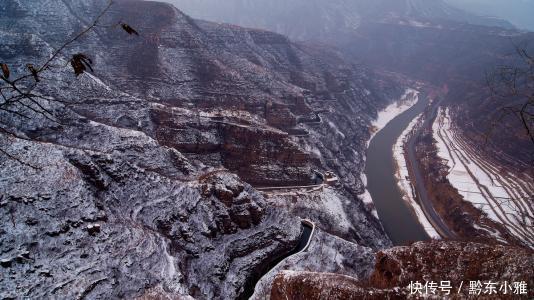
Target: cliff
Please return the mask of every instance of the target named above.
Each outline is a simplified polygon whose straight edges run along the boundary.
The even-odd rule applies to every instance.
[[[43,103],[55,116],[52,120],[19,108],[32,117],[27,120],[3,110],[0,114],[2,128],[16,133],[17,137],[1,133],[0,148],[10,155],[0,155],[0,248],[2,297],[59,298],[136,298],[161,293],[169,297],[222,298],[245,298],[268,265],[284,256],[297,244],[301,230],[299,217],[307,217],[303,212],[320,217],[319,226],[324,227],[330,239],[345,238],[371,249],[381,249],[391,244],[377,219],[366,209],[357,196],[363,189],[360,177],[368,125],[378,109],[401,90],[396,82],[381,78],[367,70],[346,62],[340,54],[320,46],[315,48],[293,43],[280,34],[194,20],[168,4],[154,2],[117,0],[103,20],[106,25],[122,20],[140,31],[140,37],[129,36],[114,27],[100,27],[67,49],[54,69],[46,73],[36,91],[61,101]],[[2,49],[0,59],[10,66],[14,77],[23,72],[28,61],[39,65],[67,38],[85,27],[107,2],[103,1],[20,1],[0,2]],[[339,188],[302,195],[298,208],[293,202],[266,197],[255,189],[260,186],[314,185],[315,170],[324,171],[332,169],[344,176]],[[69,55],[83,51],[93,60],[94,72],[75,78],[68,66]],[[322,108],[320,124],[296,123],[297,118]],[[274,103],[286,113],[268,117],[267,103]],[[339,229],[336,225],[339,214],[349,216]],[[334,205],[340,209],[334,214],[328,209]]]
[[[532,270],[521,266],[532,265],[534,258],[532,251],[520,248],[465,242],[420,242],[404,247],[396,247],[377,253],[375,267],[367,280],[359,280],[353,277],[329,273],[296,272],[288,271],[280,273],[274,281],[270,295],[272,299],[400,299],[413,298],[424,295],[410,290],[410,283],[419,282],[424,286],[426,282],[435,282],[441,285],[441,281],[450,281],[450,298],[463,299],[476,295],[481,299],[526,299],[532,296],[532,291],[528,289],[522,293],[514,288],[514,282],[524,282],[528,288],[532,285]],[[446,296],[446,289],[427,293],[427,297],[441,298]],[[471,294],[469,281],[482,282],[479,296],[477,289],[473,289],[475,294]],[[494,282],[495,291],[488,293],[486,282]],[[500,287],[508,283],[506,290]]]

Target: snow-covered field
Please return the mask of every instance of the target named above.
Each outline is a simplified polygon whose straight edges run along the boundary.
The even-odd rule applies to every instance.
[[[399,137],[396,143],[393,147],[393,156],[397,166],[397,171],[395,175],[397,180],[397,184],[402,194],[403,199],[412,207],[419,221],[428,235],[432,238],[436,239],[440,239],[440,236],[428,220],[419,204],[415,200],[414,196],[415,194],[415,190],[409,178],[409,174],[406,161],[404,154],[404,144],[413,128],[417,125],[421,117],[421,114],[412,120],[412,121],[403,133]]]
[[[519,175],[510,173],[487,162],[455,129],[448,109],[441,109],[433,125],[433,136],[437,142],[438,156],[445,160],[449,169],[447,179],[456,188],[466,201],[470,202],[484,213],[492,220],[501,224],[513,235],[531,247],[534,247],[534,179],[524,174]],[[494,235],[498,239],[502,241],[502,237],[489,228],[478,223],[478,227]]]

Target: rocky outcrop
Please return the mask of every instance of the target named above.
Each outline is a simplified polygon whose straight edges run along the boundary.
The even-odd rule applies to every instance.
[[[379,222],[361,204],[356,196],[362,187],[359,173],[363,166],[363,154],[369,120],[397,89],[395,81],[379,80],[362,68],[346,63],[337,52],[295,44],[279,34],[193,20],[170,5],[155,2],[117,0],[104,22],[124,21],[141,31],[140,37],[129,36],[113,28],[101,27],[69,48],[67,53],[85,52],[93,59],[95,72],[75,77],[68,68],[56,68],[36,90],[61,101],[46,104],[58,121],[35,115],[23,120],[12,114],[0,112],[1,127],[16,132],[17,137],[0,134],[0,148],[11,156],[0,155],[0,271],[1,297],[56,298],[132,298],[152,296],[238,299],[249,295],[268,267],[292,250],[299,240],[301,228],[299,217],[317,218],[327,250],[336,258],[331,271],[350,269],[356,274],[368,272],[372,261],[371,251],[390,245]],[[25,63],[43,61],[65,38],[84,27],[107,1],[12,1],[2,2],[1,35],[3,41],[0,59],[12,67],[13,76],[24,70]],[[251,186],[309,185],[315,170],[332,169],[343,177],[341,185],[316,196],[303,196],[300,204],[280,198],[268,201]],[[297,123],[297,117],[312,114],[320,117],[317,124]],[[266,113],[267,103],[277,103],[276,109]],[[333,226],[339,215],[344,215],[343,224]],[[58,61],[58,65],[68,65],[68,55]],[[297,210],[305,201],[310,201],[309,209]],[[359,272],[354,266],[366,266]]]
[[[30,297],[92,298],[99,297],[139,297],[145,289],[161,287],[170,295],[193,295],[198,298],[228,297],[237,298],[243,293],[243,289],[261,270],[262,266],[293,248],[301,231],[298,220],[273,211],[258,194],[234,175],[223,172],[199,180],[185,181],[146,166],[165,165],[171,169],[176,159],[167,148],[158,147],[149,137],[139,134],[125,152],[117,147],[110,152],[82,150],[48,143],[37,143],[14,140],[9,144],[2,143],[2,148],[24,159],[29,158],[36,169],[8,159],[2,159],[2,201],[0,206],[3,227],[0,235],[1,271],[2,297],[14,297],[24,295]],[[99,126],[100,130],[118,138],[126,138],[124,134],[111,127]]]
[[[449,281],[456,298],[463,299],[470,296],[470,289],[477,293],[476,287],[470,287],[470,281],[481,282],[481,293],[477,297],[484,299],[526,299],[532,296],[532,292],[527,288],[523,293],[514,287],[514,282],[524,282],[528,288],[532,285],[532,269],[521,267],[533,264],[534,252],[526,249],[466,242],[433,241],[431,242],[420,242],[404,247],[396,247],[377,253],[375,267],[368,279],[359,280],[355,277],[339,274],[301,271],[284,271],[279,273],[274,280],[270,293],[270,299],[396,299],[416,298],[421,295],[410,290],[409,285],[418,281],[424,286],[426,282],[434,282]],[[493,293],[484,293],[487,282],[493,282],[496,287]],[[433,296],[437,298],[445,297],[444,291],[437,291]],[[498,288],[507,283],[506,291]],[[429,292],[427,297],[433,294]]]
[[[271,300],[291,300],[340,299],[348,300],[365,299],[375,300],[388,299],[405,299],[406,295],[399,291],[378,289],[374,289],[362,287],[359,281],[354,278],[337,274],[329,273],[299,272],[287,271],[279,274],[274,281],[270,296]]]
[[[155,136],[159,143],[176,149],[188,156],[200,159],[203,163],[217,167],[222,166],[236,173],[244,180],[256,186],[291,186],[311,184],[313,175],[312,168],[314,162],[311,156],[290,139],[287,133],[261,124],[248,122],[243,119],[232,120],[231,118],[219,117],[194,116],[165,111],[161,109],[153,109],[150,113],[154,126]]]
[[[434,281],[444,280],[451,281],[452,286],[459,287],[462,281],[466,284],[471,280],[475,281],[512,282],[526,281],[529,287],[533,285],[533,270],[522,267],[534,264],[534,252],[528,249],[489,244],[462,242],[433,241],[428,243],[418,242],[409,247],[396,247],[377,253],[375,269],[370,278],[371,286],[382,288],[407,287],[411,281],[415,282]],[[462,292],[467,295],[468,286]]]

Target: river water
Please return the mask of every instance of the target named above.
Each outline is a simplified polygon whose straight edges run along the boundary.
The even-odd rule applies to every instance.
[[[378,132],[370,142],[367,152],[367,159],[365,173],[367,177],[368,190],[371,195],[381,221],[387,234],[395,245],[403,245],[415,241],[428,240],[429,238],[422,226],[409,206],[403,199],[399,190],[395,176],[395,166],[392,149],[397,140],[413,119],[423,112],[428,103],[428,98],[423,95],[420,95],[419,101],[409,109],[395,118],[385,126],[382,130]]]

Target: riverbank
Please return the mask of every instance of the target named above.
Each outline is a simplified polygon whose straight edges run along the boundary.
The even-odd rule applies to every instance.
[[[368,143],[373,139],[376,134],[389,124],[392,120],[412,107],[418,102],[420,92],[417,90],[411,88],[407,88],[404,93],[399,100],[394,102],[378,113],[378,117],[371,125],[371,137]]]
[[[393,156],[393,147],[411,121],[424,111],[427,106],[428,102],[426,97],[419,97],[420,93],[414,89],[407,89],[398,102],[389,106],[379,114],[377,119],[372,125],[373,134],[368,146],[366,158],[366,167],[362,179],[366,183],[366,191],[362,197],[368,202],[372,200],[384,229],[395,245],[404,245],[415,241],[428,240],[429,236],[405,200],[400,192],[395,175],[397,168]]]
[[[419,99],[419,91],[411,88],[407,88],[404,93],[400,98],[400,99],[389,105],[384,109],[378,112],[377,119],[371,123],[370,132],[371,130],[371,138],[367,141],[366,148],[368,149],[370,143],[377,134],[395,118],[415,105]],[[367,188],[367,177],[364,171],[361,175],[362,184],[366,187],[364,193],[359,195],[359,197],[365,205],[368,210],[378,219],[380,219],[372,197]],[[364,162],[366,163],[367,159],[365,157]]]
[[[412,207],[414,213],[428,235],[434,239],[440,239],[441,237],[429,220],[428,220],[421,207],[416,200],[416,191],[414,186],[411,182],[405,154],[405,145],[415,128],[421,123],[423,114],[420,114],[412,121],[398,139],[393,148],[393,157],[396,164],[396,171],[395,176],[397,180],[397,184],[404,201]]]

